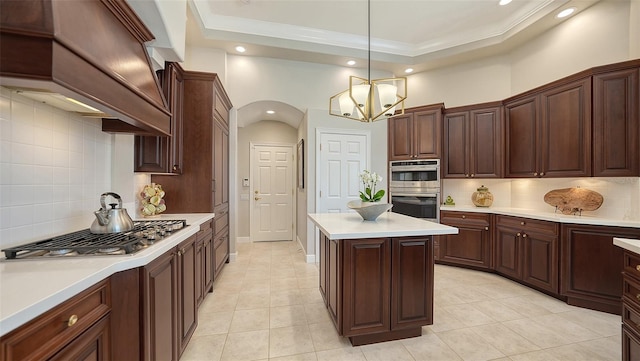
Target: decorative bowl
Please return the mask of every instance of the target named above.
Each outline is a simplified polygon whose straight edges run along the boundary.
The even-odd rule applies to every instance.
[[[383,213],[387,211],[393,207],[393,204],[388,203],[374,202],[363,202],[360,200],[354,200],[349,202],[348,202],[347,206],[351,209],[355,210],[365,221],[374,221]]]

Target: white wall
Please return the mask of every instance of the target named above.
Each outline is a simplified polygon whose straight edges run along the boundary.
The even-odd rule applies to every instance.
[[[629,50],[631,29],[630,21],[634,21],[636,30],[640,18],[630,19],[630,1],[600,1],[591,7],[560,24],[553,29],[530,41],[511,53],[511,90],[513,95],[550,82],[571,74],[596,66],[623,61],[631,59]]]
[[[250,222],[250,209],[253,199],[249,193],[250,189],[242,186],[242,178],[249,178],[251,161],[250,156],[250,146],[251,142],[258,143],[263,143],[295,145],[297,142],[297,130],[285,123],[278,121],[263,120],[242,128],[238,128],[238,136],[237,159],[238,178],[237,182],[240,196],[245,193],[247,200],[240,198],[238,202],[237,220],[238,226],[238,237],[248,237],[250,233],[249,220]]]

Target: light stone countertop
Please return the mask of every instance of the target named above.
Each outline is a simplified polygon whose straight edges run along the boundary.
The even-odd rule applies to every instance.
[[[190,214],[164,214],[152,219],[186,220],[187,227],[143,250],[131,255],[93,256],[46,259],[23,259],[7,260],[3,258],[0,262],[0,337],[43,313],[117,272],[144,266],[199,231],[199,225],[215,217],[213,213],[192,213]]]
[[[636,239],[619,238],[615,237],[617,238],[613,238],[613,244],[618,246],[622,248],[640,255],[640,240]]]
[[[356,213],[332,213],[308,214],[309,219],[326,235],[332,240],[345,239],[396,237],[454,234],[459,233],[457,228],[432,222],[391,212],[386,212],[378,217],[376,221],[365,221]]]
[[[578,215],[566,215],[559,213],[555,213],[551,210],[547,212],[535,210],[517,208],[497,207],[484,207],[462,206],[443,206],[439,209],[442,211],[454,211],[465,212],[486,213],[522,217],[534,219],[543,220],[561,223],[580,224],[592,225],[640,228],[640,221],[636,221],[613,219],[592,216],[588,214]]]

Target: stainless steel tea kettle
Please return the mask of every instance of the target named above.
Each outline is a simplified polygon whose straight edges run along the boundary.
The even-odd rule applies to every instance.
[[[94,212],[96,218],[93,222],[90,228],[90,232],[98,234],[113,233],[123,232],[131,230],[134,226],[133,222],[126,209],[122,207],[122,198],[117,194],[112,192],[102,193],[100,200],[101,206],[99,210]],[[117,200],[118,203],[109,203],[110,209],[108,209],[105,203],[105,197],[110,196]]]

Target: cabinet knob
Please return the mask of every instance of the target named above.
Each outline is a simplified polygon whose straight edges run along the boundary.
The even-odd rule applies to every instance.
[[[636,299],[640,301],[640,294],[637,294],[636,297]]]
[[[527,236],[526,232],[525,234],[524,232],[522,235],[523,238],[526,238]]]
[[[173,167],[173,171],[177,171],[178,167],[179,166],[175,165]]]
[[[525,223],[526,222],[522,221],[521,220],[520,225],[525,225]]]
[[[485,230],[487,230],[488,232],[489,228],[488,226],[487,226],[485,226]]]
[[[521,233],[519,233],[515,234],[519,237],[521,236]]]
[[[472,173],[471,176],[472,177],[474,177],[476,175]]]
[[[638,265],[636,265],[636,270],[639,271],[640,271],[640,264]]]
[[[544,174],[546,173],[542,172],[540,174],[541,177],[545,175]]]
[[[533,175],[535,176],[538,176],[538,173],[536,172],[535,171]]]
[[[70,327],[73,326],[78,320],[78,316],[74,314],[75,315],[70,316],[70,317],[67,323],[69,328]]]
[[[462,215],[462,217],[460,218],[465,219],[466,217],[466,215]]]

